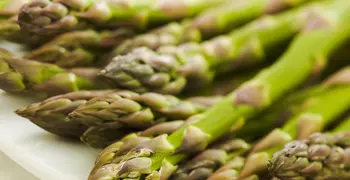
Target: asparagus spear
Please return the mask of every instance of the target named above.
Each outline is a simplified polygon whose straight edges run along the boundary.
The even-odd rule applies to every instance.
[[[257,174],[267,170],[268,161],[274,152],[275,152],[292,140],[305,138],[314,132],[318,132],[335,120],[338,115],[349,110],[350,104],[350,83],[343,82],[343,85],[336,85],[327,87],[328,91],[307,101],[305,105],[310,106],[306,110],[290,119],[282,128],[278,128],[272,131],[255,145],[251,152],[243,169],[241,175],[242,177],[249,176],[253,174]],[[348,69],[345,69],[334,76],[328,81],[326,83],[331,82],[335,82],[339,83],[339,79],[344,80],[344,75],[348,75]]]
[[[198,98],[196,102],[191,102],[191,100],[185,101],[181,100],[174,96],[154,93],[147,93],[139,94],[131,91],[123,90],[118,91],[94,98],[85,104],[81,106],[68,115],[68,119],[80,122],[88,126],[94,126],[108,128],[116,128],[125,126],[142,129],[146,128],[163,121],[181,119],[186,119],[191,116],[202,112],[212,105],[221,100],[223,98],[217,97],[211,97],[203,99],[211,102],[198,102]],[[207,107],[205,103],[209,104]]]
[[[115,127],[109,126],[107,128],[105,124],[103,127],[92,126],[84,120],[82,119],[81,123],[83,123],[89,126],[89,129],[85,131],[83,135],[80,137],[81,141],[90,146],[96,148],[105,148],[106,146],[111,144],[125,135],[137,131],[141,128],[135,128],[137,126],[132,126],[133,128],[128,127],[124,127],[124,123],[122,127],[114,126]],[[191,98],[186,101],[180,103],[189,105],[197,108],[198,112],[202,112],[217,103],[221,98],[217,96],[215,97],[197,97]],[[176,117],[170,115],[180,112],[176,112],[175,107],[168,107],[170,113],[164,113],[163,116],[163,120],[168,119],[173,119],[166,116]],[[139,115],[132,117],[130,117],[131,121],[136,121],[140,120]],[[161,126],[156,125],[158,124],[154,125],[154,129],[163,127]],[[190,115],[183,116],[182,115],[175,115],[177,116],[186,117]],[[78,121],[73,118],[69,121]],[[102,113],[95,116],[101,117]],[[118,112],[113,112],[117,116]],[[139,114],[145,114],[143,112],[139,112]],[[162,116],[156,112],[157,116]],[[96,113],[92,112],[89,116]],[[164,122],[159,124],[168,124]],[[152,126],[147,129],[153,129]],[[179,111],[185,111],[184,109]],[[171,113],[172,110],[174,113]],[[164,110],[165,108],[161,109]],[[160,97],[162,96],[157,96]]]
[[[124,28],[113,31],[107,31],[99,32],[92,30],[77,31],[68,33],[62,35],[57,37],[51,41],[45,44],[39,48],[27,54],[24,58],[32,59],[37,61],[55,64],[61,67],[69,68],[79,66],[90,66],[98,64],[97,60],[105,53],[107,53],[110,49],[110,48],[128,38],[133,36],[133,32],[129,30]]]
[[[322,4],[315,4],[289,11],[279,15],[263,17],[235,31],[228,35],[220,36],[212,40],[201,43],[190,43],[177,47],[166,47],[160,48],[157,52],[146,48],[139,48],[124,56],[117,56],[112,61],[100,74],[111,80],[118,86],[138,92],[147,92],[151,91],[169,94],[176,94],[182,91],[187,84],[189,88],[194,87],[198,88],[202,87],[211,80],[214,72],[227,71],[257,64],[268,58],[269,55],[276,54],[276,49],[284,49],[280,47],[301,29],[308,18],[308,14],[322,14],[329,1]]]
[[[195,115],[189,118],[185,121],[180,120],[176,121],[166,122],[155,125],[143,131],[136,133],[132,133],[122,138],[118,141],[112,144],[103,150],[97,158],[95,164],[93,171],[97,170],[104,165],[111,163],[120,161],[119,156],[126,154],[130,150],[136,147],[140,143],[147,141],[154,137],[164,134],[170,134],[172,133],[181,127],[187,124],[191,124],[199,120],[202,116],[200,113],[199,115]]]
[[[94,97],[100,96],[107,93],[111,93],[111,90],[107,90],[105,91],[82,91],[74,92],[49,98],[42,102],[33,104],[25,108],[16,111],[17,114],[28,119],[32,122],[45,130],[54,134],[66,137],[78,138],[86,131],[88,127],[76,121],[69,121],[65,120],[66,117],[70,112]]]
[[[327,62],[327,58],[334,50],[342,45],[350,36],[350,25],[347,20],[350,16],[350,2],[346,0],[335,1],[324,11],[323,16],[313,16],[319,20],[317,26],[311,25],[295,39],[288,51],[281,58],[278,62],[262,72],[250,81],[244,84],[221,102],[209,109],[199,121],[181,128],[168,136],[162,135],[140,144],[124,156],[114,158],[123,160],[108,164],[94,170],[91,174],[90,179],[126,179],[131,178],[135,179],[145,177],[150,179],[168,177],[172,172],[175,165],[189,154],[197,152],[205,149],[207,145],[230,131],[231,127],[239,121],[243,119],[248,120],[274,102],[287,92],[299,85],[312,73],[316,65]],[[324,16],[327,16],[330,23],[321,23]],[[318,42],[318,46],[312,46],[314,42]]]
[[[294,141],[287,144],[284,149],[274,154],[272,159],[269,164],[269,170],[272,175],[278,178],[286,180],[299,179],[321,179],[319,180],[332,179],[343,180],[350,179],[349,162],[349,158],[350,146],[349,142],[350,122],[350,117],[337,128],[330,134],[323,134],[317,133],[310,136],[304,140]]]
[[[143,120],[142,117],[148,117],[146,112],[154,113],[152,117],[157,117],[158,123],[166,119],[173,119],[177,117],[185,118],[203,111],[213,105],[220,100],[220,97],[198,97],[189,99],[185,101],[180,100],[175,97],[156,94],[144,94],[142,95],[128,91],[120,90],[106,90],[102,91],[80,91],[56,96],[39,103],[35,103],[27,107],[17,110],[16,113],[21,116],[27,118],[40,127],[50,132],[60,136],[68,136],[81,139],[85,143],[96,148],[102,148],[110,144],[121,137],[130,132],[135,131],[135,129],[126,128],[124,123],[119,123],[109,124],[105,123],[103,127],[96,127],[93,117],[93,112],[98,117],[105,118],[108,116],[112,116],[111,122],[114,116],[124,116],[129,122]],[[67,119],[68,115],[78,109],[89,103],[91,108],[98,108],[96,106],[107,105],[109,109],[99,113],[85,109],[84,116],[91,119],[79,119],[73,118]],[[115,100],[111,105],[98,100],[105,99],[110,96],[110,100]],[[142,111],[133,113],[126,110],[131,110],[138,106],[142,107]],[[152,111],[146,111],[147,106],[151,106]],[[94,102],[99,101],[93,107],[90,99]],[[163,105],[163,108],[160,108],[156,105]],[[129,112],[129,118],[126,117]],[[119,96],[119,100],[115,99]],[[163,112],[162,116],[160,112]]]
[[[212,8],[210,8],[199,15],[192,20],[179,23],[178,22],[174,22],[162,27],[148,33],[142,34],[126,41],[116,48],[113,54],[116,55],[125,54],[130,52],[137,47],[147,47],[154,50],[162,46],[169,45],[178,45],[185,42],[198,42],[204,39],[215,36],[228,31],[248,22],[264,14],[268,14],[278,12],[286,9],[290,6],[296,6],[308,1],[309,0],[294,1],[289,3],[286,1],[260,0],[248,0],[244,1],[236,0],[229,0],[219,5]]]
[[[0,89],[10,92],[22,92],[28,90],[32,90],[38,92],[43,92],[49,95],[56,95],[79,90],[100,89],[109,87],[109,85],[101,80],[97,75],[98,69],[94,68],[79,68],[67,70],[61,68],[55,65],[33,61],[32,60],[20,59],[13,56],[11,57],[5,57],[0,54]]]
[[[148,0],[144,1],[134,0],[125,1],[119,0],[102,0],[98,1],[90,0],[34,0],[34,1],[23,6],[19,15],[19,22],[22,28],[27,31],[43,35],[48,35],[59,34],[64,32],[93,26],[102,27],[112,27],[129,26],[144,29],[156,24],[164,23],[183,18],[194,16],[211,6],[216,5],[224,1],[225,0],[199,0],[195,1],[185,0],[178,1],[166,0]]]

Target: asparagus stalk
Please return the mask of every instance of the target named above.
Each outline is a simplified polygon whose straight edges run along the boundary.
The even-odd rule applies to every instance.
[[[320,132],[340,115],[348,110],[350,106],[350,83],[345,83],[342,85],[336,85],[327,87],[328,90],[320,95],[310,99],[305,104],[309,106],[306,110],[290,119],[287,122],[282,128],[278,128],[272,131],[255,145],[252,150],[242,171],[241,176],[244,177],[263,172],[267,170],[267,164],[273,153],[282,148],[287,143],[293,140],[306,138],[306,137],[315,132]],[[335,82],[339,83],[338,79],[344,79],[344,71],[347,76],[349,71],[345,69],[332,77],[328,82]]]
[[[147,93],[139,94],[131,91],[121,90],[116,92],[97,97],[82,105],[68,115],[68,119],[71,120],[78,121],[88,126],[92,126],[108,128],[117,128],[125,126],[141,129],[147,128],[160,122],[179,119],[186,119],[191,116],[200,113],[209,108],[209,107],[222,99],[221,97],[205,97],[198,99],[183,101],[172,95],[165,95],[154,93]]]
[[[103,54],[108,52],[110,48],[128,38],[134,35],[130,30],[124,28],[113,31],[107,31],[99,32],[92,30],[88,30],[71,32],[61,35],[37,49],[27,54],[25,58],[47,63],[55,64],[61,67],[70,68],[80,66],[90,66],[98,64],[97,60],[103,56]]]
[[[348,19],[350,16],[350,2],[346,0],[339,0],[329,5],[328,9],[323,14],[323,16],[313,16],[321,22],[324,22],[321,17],[332,14],[328,17],[331,24],[320,23],[316,26],[309,26],[305,32],[300,34],[294,41],[289,49],[281,58],[278,62],[262,72],[254,78],[243,85],[222,101],[208,110],[200,120],[190,125],[186,125],[168,136],[162,135],[140,144],[124,156],[114,157],[122,160],[105,165],[94,170],[91,174],[90,179],[104,179],[108,178],[113,179],[144,178],[160,178],[169,177],[177,163],[185,158],[189,154],[204,150],[206,146],[220,137],[229,132],[232,126],[242,119],[249,120],[289,91],[295,88],[303,82],[313,71],[316,65],[322,62],[327,62],[327,58],[334,50],[342,45],[350,36],[349,32],[350,26]],[[319,42],[317,46],[311,46],[315,42]]]
[[[119,0],[115,1],[109,0],[102,0],[98,1],[90,0],[34,0],[34,1],[23,6],[19,15],[19,23],[24,30],[38,34],[45,35],[52,35],[93,26],[100,27],[112,27],[129,26],[144,29],[154,25],[193,16],[210,7],[219,4],[225,0],[199,0],[195,1],[185,0],[179,1],[165,0],[148,0],[144,1],[134,0],[125,1]]]
[[[82,91],[74,92],[49,98],[42,102],[33,104],[25,108],[17,110],[16,113],[21,116],[26,118],[43,129],[47,131],[57,135],[66,137],[79,138],[88,128],[88,127],[76,121],[68,121],[65,119],[68,114],[75,109],[81,105],[86,103],[88,100],[101,95],[112,92],[110,89],[105,91]]]
[[[67,70],[61,68],[55,65],[33,61],[32,60],[20,59],[13,56],[11,57],[5,57],[0,54],[0,89],[10,92],[21,92],[31,90],[38,92],[43,92],[51,96],[79,90],[101,89],[110,87],[109,85],[101,80],[97,75],[98,69],[94,68],[79,68]]]
[[[348,118],[334,130],[333,130],[331,134],[323,134],[317,133],[310,136],[304,140],[294,141],[287,144],[284,149],[274,154],[272,159],[269,164],[269,170],[272,175],[278,178],[287,180],[296,179],[318,179],[322,180],[329,179],[345,180],[350,178],[350,172],[348,168],[350,164],[348,158],[349,160],[350,143],[349,145],[350,118]]]
[[[266,59],[272,54],[276,54],[276,49],[284,49],[280,47],[295,35],[304,25],[310,14],[323,14],[325,7],[330,3],[328,1],[322,4],[315,4],[289,11],[279,15],[263,17],[227,35],[218,37],[200,44],[196,43],[188,43],[178,47],[163,47],[156,51],[146,48],[139,48],[124,56],[117,56],[111,62],[101,73],[101,75],[112,81],[118,86],[138,92],[159,92],[167,94],[176,94],[180,92],[187,86],[187,88],[200,88],[207,84],[212,78],[214,72],[226,71],[240,68],[255,65]]]
[[[221,4],[205,11],[190,21],[187,20],[181,23],[175,22],[169,24],[163,27],[158,28],[148,33],[142,34],[135,37],[124,42],[114,50],[114,55],[126,54],[139,47],[147,47],[153,50],[155,50],[162,46],[169,45],[178,45],[185,42],[198,42],[204,39],[212,37],[238,27],[264,14],[268,14],[278,12],[286,9],[290,7],[299,5],[308,1],[309,0],[295,1],[289,3],[286,1],[258,0],[248,0],[244,1],[236,0],[229,0]]]

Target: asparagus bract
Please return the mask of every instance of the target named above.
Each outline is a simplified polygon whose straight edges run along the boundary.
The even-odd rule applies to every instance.
[[[103,53],[107,53],[110,48],[128,38],[132,36],[133,32],[127,29],[119,29],[114,31],[110,31],[98,32],[93,30],[77,31],[64,34],[57,37],[53,40],[45,44],[39,48],[27,54],[24,58],[32,59],[37,61],[55,64],[61,67],[69,68],[79,66],[90,66],[98,64],[97,60],[103,56]]]
[[[264,14],[268,14],[278,12],[286,9],[290,7],[299,5],[308,1],[309,0],[295,1],[289,5],[287,1],[259,0],[247,0],[243,1],[237,0],[228,0],[228,1],[205,11],[190,21],[185,21],[181,23],[174,22],[162,27],[148,33],[142,34],[126,41],[116,48],[114,52],[115,55],[125,54],[130,52],[137,47],[147,47],[153,50],[155,50],[162,46],[169,45],[178,45],[185,42],[198,42],[204,39],[210,38],[238,27]]]
[[[272,175],[281,179],[287,180],[298,179],[316,179],[323,180],[330,179],[345,180],[350,178],[350,172],[349,170],[350,164],[349,160],[350,156],[350,119],[346,119],[338,128],[333,131],[333,134],[323,134],[317,133],[310,136],[304,140],[289,142],[284,148],[284,149],[274,154],[272,159],[269,164],[269,170]]]
[[[191,116],[202,112],[207,109],[212,105],[221,100],[221,97],[198,98],[186,101],[178,99],[177,97],[170,95],[165,95],[154,93],[147,93],[139,94],[131,91],[123,90],[122,90],[107,94],[106,95],[94,98],[71,113],[69,114],[68,119],[78,121],[88,126],[94,126],[108,128],[117,128],[125,126],[142,129],[147,128],[157,123],[170,120],[185,119]]]
[[[350,2],[346,0],[339,0],[330,4],[323,14],[327,16],[330,23],[321,23],[316,26],[309,26],[306,31],[300,34],[294,41],[291,46],[279,61],[256,76],[251,80],[247,82],[222,101],[208,110],[201,119],[192,124],[184,126],[168,136],[166,135],[161,135],[140,144],[125,155],[115,157],[115,159],[123,159],[102,166],[94,170],[91,174],[90,179],[117,179],[158,178],[169,177],[173,171],[174,166],[190,154],[204,150],[208,145],[231,130],[232,126],[241,120],[249,120],[259,112],[268,107],[282,96],[302,83],[306,78],[312,74],[316,65],[327,62],[327,57],[337,48],[341,47],[344,42],[350,37],[350,24],[348,20],[350,16]],[[321,22],[324,22],[322,18],[313,16]],[[317,46],[312,45],[317,41]]]
[[[237,164],[239,160],[240,166],[238,167],[243,167],[243,158],[239,158],[238,156],[243,154],[250,149],[250,145],[241,139],[230,139],[212,146],[206,150],[202,152],[189,161],[187,161],[184,165],[179,167],[174,174],[170,179],[177,180],[189,180],[206,179],[217,169],[224,164],[228,163],[229,160],[234,160]]]
[[[225,0],[199,0],[195,1],[185,0],[178,1],[168,0],[148,0],[144,1],[134,0],[125,1],[121,0],[101,0],[97,1],[91,0],[34,0],[34,1],[23,6],[19,15],[19,23],[24,30],[38,34],[47,35],[59,34],[68,31],[85,28],[90,26],[105,27],[111,27],[130,26],[144,29],[155,24],[158,24],[196,15],[207,8],[220,3]]]
[[[305,102],[306,109],[299,114],[288,120],[286,124],[281,128],[276,129],[272,131],[256,144],[251,152],[243,169],[241,176],[249,176],[253,174],[260,173],[267,170],[268,161],[272,154],[283,147],[287,143],[293,140],[306,138],[313,133],[321,131],[343,113],[349,110],[350,104],[350,88],[349,83],[340,85],[329,86],[326,91],[310,99]],[[343,71],[335,75],[327,82],[334,82],[339,81],[334,79],[343,78],[343,72],[347,71]],[[260,166],[257,165],[257,161],[261,162]]]
[[[97,75],[98,69],[94,68],[76,69],[66,70],[52,64],[42,63],[30,60],[15,58],[14,56],[10,57],[5,57],[0,54],[0,89],[10,92],[22,92],[27,90],[31,90],[39,92],[43,92],[49,95],[54,95],[66,93],[74,91],[82,90],[97,89],[101,89],[109,87],[109,85],[99,79]]]
[[[68,137],[78,138],[86,131],[88,127],[76,121],[68,121],[65,119],[69,113],[81,105],[86,103],[88,100],[101,95],[112,92],[110,89],[105,91],[82,91],[74,92],[49,98],[42,102],[33,104],[25,108],[17,110],[16,113],[21,116],[27,118],[32,122],[47,131],[57,135]]]
[[[322,15],[328,2],[323,4],[315,4],[286,12],[279,15],[263,17],[235,31],[228,35],[220,36],[212,40],[201,43],[189,43],[176,47],[163,47],[156,51],[146,48],[139,48],[128,54],[123,56],[117,56],[111,62],[101,73],[105,77],[111,80],[118,86],[138,92],[146,92],[150,91],[168,94],[176,94],[182,91],[186,86],[190,89],[202,87],[212,80],[214,72],[228,71],[258,64],[264,60],[268,59],[269,54],[275,54],[277,49],[284,49],[280,47],[294,36],[304,25],[310,14],[317,16]]]

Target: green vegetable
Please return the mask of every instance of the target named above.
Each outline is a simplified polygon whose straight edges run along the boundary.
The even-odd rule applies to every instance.
[[[320,16],[313,16],[313,22],[319,22],[316,27],[314,23],[309,24],[303,33],[296,37],[291,46],[283,56],[272,66],[264,70],[259,74],[239,88],[221,102],[211,108],[196,122],[192,124],[184,126],[168,136],[162,135],[156,137],[139,145],[131,150],[125,155],[115,157],[119,161],[113,161],[98,168],[93,171],[90,176],[90,180],[101,179],[124,179],[145,177],[150,179],[155,178],[169,177],[173,171],[175,165],[189,155],[203,150],[211,143],[230,131],[233,125],[236,125],[239,120],[249,120],[260,112],[268,107],[282,96],[302,83],[307,77],[311,75],[315,67],[321,63],[325,64],[329,55],[336,49],[342,46],[350,36],[350,24],[348,20],[350,16],[350,2],[346,0],[337,0],[330,4],[323,12]],[[321,23],[325,17],[327,17],[327,23]],[[345,93],[337,92],[337,95],[342,95]],[[313,44],[318,41],[317,47]],[[339,101],[345,101],[345,98]]]

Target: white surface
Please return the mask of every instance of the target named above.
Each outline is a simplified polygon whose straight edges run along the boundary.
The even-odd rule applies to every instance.
[[[3,180],[40,180],[27,171],[20,166],[5,155],[4,153],[0,152],[0,179]]]
[[[80,143],[70,141],[50,134],[40,129],[29,121],[14,114],[13,111],[19,108],[24,107],[34,101],[26,97],[13,95],[0,91],[0,151],[2,151],[9,157],[28,171],[43,180],[82,180],[87,179],[88,174],[92,167],[95,158],[99,151],[91,148],[90,148]]]

